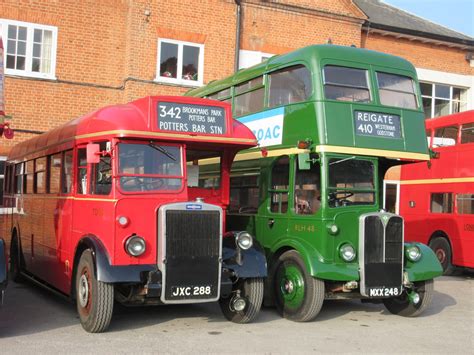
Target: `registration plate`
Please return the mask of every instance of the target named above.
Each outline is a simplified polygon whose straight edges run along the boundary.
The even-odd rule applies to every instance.
[[[171,296],[174,297],[182,297],[203,296],[207,296],[211,295],[212,289],[213,288],[209,285],[204,285],[206,286],[171,286]]]
[[[373,288],[368,289],[368,296],[371,297],[395,297],[401,295],[401,289],[396,287],[387,287],[389,288],[383,287],[377,287]]]

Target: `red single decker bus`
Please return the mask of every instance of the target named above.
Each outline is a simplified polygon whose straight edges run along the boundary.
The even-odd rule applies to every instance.
[[[10,265],[14,280],[25,277],[74,298],[83,328],[90,332],[101,332],[107,328],[112,316],[114,300],[127,304],[168,304],[219,301],[224,315],[230,320],[241,323],[252,321],[259,311],[263,296],[263,279],[266,275],[266,264],[263,251],[248,232],[224,232],[224,210],[229,203],[229,172],[234,157],[239,150],[256,146],[256,139],[248,128],[232,119],[230,105],[222,102],[192,98],[159,96],[143,98],[127,104],[107,107],[72,121],[49,132],[19,144],[13,148],[6,163],[4,204],[9,212],[4,218],[3,232],[10,245]],[[218,168],[208,173],[199,165],[208,158],[218,162]]]
[[[428,163],[419,163],[402,166],[400,174],[399,213],[405,218],[405,233],[407,241],[418,241],[429,245],[435,252],[444,269],[445,274],[451,274],[457,267],[474,268],[474,111],[465,112],[427,120],[426,124],[429,146],[435,153],[435,157]]]

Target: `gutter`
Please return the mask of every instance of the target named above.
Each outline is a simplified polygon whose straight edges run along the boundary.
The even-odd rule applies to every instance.
[[[234,72],[236,72],[239,70],[240,50],[241,25],[241,0],[234,0],[235,3],[237,7],[236,10],[237,10],[236,17],[236,32],[235,51],[234,68]]]

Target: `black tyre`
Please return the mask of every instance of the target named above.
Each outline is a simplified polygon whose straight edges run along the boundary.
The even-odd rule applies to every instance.
[[[390,313],[406,317],[415,317],[419,315],[426,310],[427,307],[431,304],[433,296],[434,290],[434,283],[432,279],[430,280],[422,281],[414,283],[414,292],[418,293],[420,298],[417,304],[413,304],[409,299],[407,294],[405,291],[400,297],[394,298],[384,299],[383,302],[385,306]]]
[[[114,299],[114,288],[112,284],[108,284],[97,280],[96,277],[94,262],[91,250],[87,249],[82,254],[77,269],[75,282],[76,292],[76,304],[82,327],[88,332],[93,333],[97,333],[104,332],[108,327],[112,318]]]
[[[455,271],[455,267],[452,264],[452,253],[450,245],[447,239],[443,237],[437,237],[430,241],[429,245],[436,255],[443,268],[444,275],[453,275]]]
[[[293,250],[284,253],[279,257],[276,263],[273,284],[275,295],[275,302],[278,312],[284,317],[291,320],[301,322],[305,322],[313,320],[320,312],[325,296],[325,287],[324,282],[311,276],[306,269],[305,265],[297,251]]]
[[[21,247],[20,247],[18,238],[15,233],[12,237],[10,249],[10,276],[11,280],[17,283],[24,281],[24,278],[21,273],[23,271],[24,267],[23,257],[21,251]]]
[[[250,278],[239,280],[235,286],[231,297],[225,298],[221,298],[219,301],[220,306],[225,318],[233,322],[242,324],[252,322],[257,316],[261,308],[263,300],[264,286],[264,282],[263,278]],[[237,293],[248,302],[242,311],[233,310],[232,301]]]

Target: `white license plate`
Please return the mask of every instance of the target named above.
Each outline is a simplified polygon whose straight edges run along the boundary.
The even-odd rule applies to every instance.
[[[205,286],[171,286],[171,296],[174,297],[181,297],[202,296],[211,295],[212,290],[211,286],[207,285]]]
[[[401,293],[401,289],[396,287],[390,287],[388,288],[382,287],[378,288],[370,288],[368,291],[368,296],[371,297],[395,297],[400,295]]]

